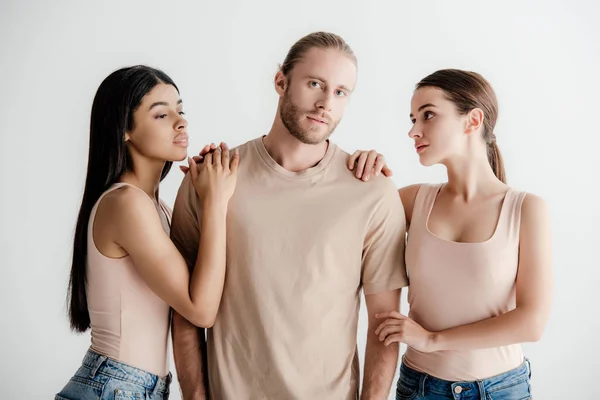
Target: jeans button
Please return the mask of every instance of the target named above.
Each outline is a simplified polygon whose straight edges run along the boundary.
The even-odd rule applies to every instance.
[[[463,393],[462,392],[463,388],[461,386],[457,386],[454,388],[454,392],[457,394]]]

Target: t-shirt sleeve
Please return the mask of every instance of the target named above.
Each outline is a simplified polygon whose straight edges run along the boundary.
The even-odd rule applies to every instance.
[[[190,175],[187,173],[182,182],[178,191],[173,209],[171,228],[170,235],[171,239],[184,258],[190,270],[192,270],[196,261],[199,243],[200,231],[200,221],[198,216],[200,215],[200,203],[190,179]]]
[[[399,194],[392,180],[388,178],[383,178],[387,181],[373,209],[365,238],[362,257],[362,286],[365,294],[372,294],[401,288],[408,285],[404,256],[406,239],[406,222],[404,210]]]

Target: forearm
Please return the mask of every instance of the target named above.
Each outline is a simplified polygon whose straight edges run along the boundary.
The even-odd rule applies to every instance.
[[[471,324],[461,326],[438,332],[432,334],[431,343],[432,351],[455,350],[471,350],[491,348],[526,342],[533,342],[539,340],[544,328],[545,322],[535,310],[521,309],[517,308],[507,313]]]
[[[394,377],[398,359],[399,347],[397,343],[393,343],[386,347],[374,332],[375,328],[369,327],[365,355],[364,375],[361,399],[366,400],[370,400],[387,399]]]
[[[198,251],[192,276],[190,282],[190,296],[193,303],[202,307],[205,326],[212,326],[218,310],[221,299],[225,277],[226,249],[226,205],[208,203],[203,206],[201,230]]]
[[[173,351],[177,376],[184,400],[202,400],[206,399],[205,376],[204,372],[203,357],[204,329],[193,325],[183,317],[174,311],[173,316],[172,329]]]

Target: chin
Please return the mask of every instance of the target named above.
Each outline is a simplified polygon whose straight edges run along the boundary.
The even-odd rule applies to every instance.
[[[424,156],[420,156],[419,159],[420,164],[426,167],[432,166],[436,164],[436,162],[432,159]]]
[[[306,137],[314,144],[319,144],[324,142],[325,141],[330,137],[332,132],[329,131],[328,128],[324,128],[326,129],[318,130],[312,130],[307,132]]]
[[[309,138],[309,144],[318,145],[324,142],[328,139],[329,136],[327,135],[315,135]]]
[[[320,144],[326,140],[330,136],[327,134],[323,134],[312,131],[305,131],[303,132],[297,132],[292,134],[296,139],[305,144],[312,145],[316,145]]]
[[[170,158],[169,156],[169,161],[178,162],[180,162],[186,160],[188,155],[187,149],[182,149],[173,154]]]

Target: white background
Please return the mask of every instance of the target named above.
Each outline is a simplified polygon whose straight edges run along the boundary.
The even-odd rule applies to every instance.
[[[416,81],[437,69],[452,67],[478,71],[494,84],[501,107],[496,133],[506,164],[510,185],[543,196],[549,203],[553,225],[556,289],[552,315],[542,341],[523,346],[532,363],[534,396],[538,399],[595,399],[600,349],[598,342],[599,233],[598,184],[600,34],[597,24],[600,8],[593,0],[560,2],[404,1],[255,1],[32,1],[2,0],[0,7],[0,163],[1,183],[0,302],[3,324],[0,340],[2,399],[48,399],[58,392],[76,370],[89,343],[89,335],[74,335],[68,330],[65,302],[75,220],[81,198],[86,166],[90,109],[94,94],[103,77],[121,66],[143,63],[164,69],[181,88],[192,137],[190,150],[196,152],[206,142],[224,140],[235,146],[268,131],[278,101],[271,80],[293,41],[314,30],[329,30],[344,36],[359,58],[359,83],[343,120],[332,138],[344,149],[375,148],[387,154],[397,185],[445,180],[444,169],[420,167],[408,136],[410,95]],[[160,189],[164,199],[172,205],[182,175],[175,167]],[[362,360],[366,328],[363,308],[358,338]],[[172,399],[179,399],[178,386],[174,384]]]

